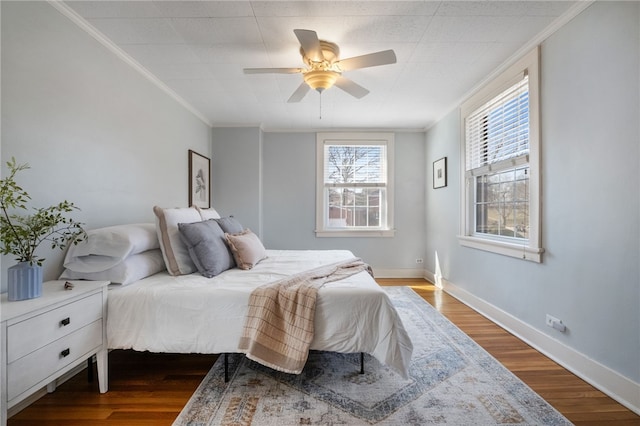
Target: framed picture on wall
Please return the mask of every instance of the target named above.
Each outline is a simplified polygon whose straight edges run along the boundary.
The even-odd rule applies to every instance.
[[[433,188],[435,189],[445,187],[447,186],[447,156],[433,162]]]
[[[202,208],[210,208],[211,204],[210,199],[211,188],[210,165],[210,159],[192,150],[188,150],[188,157],[189,189],[189,206],[196,206]]]

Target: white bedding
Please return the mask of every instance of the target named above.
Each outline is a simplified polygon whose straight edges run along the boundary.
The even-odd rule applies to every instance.
[[[214,353],[237,352],[238,340],[242,333],[249,295],[254,288],[292,274],[354,257],[350,251],[340,250],[305,251],[282,250],[267,250],[267,257],[251,270],[232,269],[212,278],[206,278],[198,274],[171,276],[164,271],[127,286],[114,286],[109,289],[107,331],[109,348],[170,353]],[[366,352],[406,376],[412,352],[412,343],[387,295],[366,271],[342,280],[327,284],[319,290],[315,318],[315,335],[310,349],[349,353]]]

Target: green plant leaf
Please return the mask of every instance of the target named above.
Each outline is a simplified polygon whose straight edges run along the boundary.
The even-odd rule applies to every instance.
[[[6,178],[0,180],[0,252],[6,255],[13,254],[18,262],[27,261],[34,264],[42,265],[45,259],[36,256],[35,251],[44,241],[48,241],[52,249],[64,249],[71,243],[75,244],[87,238],[81,223],[63,215],[78,209],[73,203],[65,200],[57,204],[44,208],[34,208],[32,214],[19,215],[16,211],[27,211],[26,202],[32,199],[27,192],[15,182],[15,177],[18,172],[29,169],[28,164],[18,164],[13,156],[7,163],[9,174]]]

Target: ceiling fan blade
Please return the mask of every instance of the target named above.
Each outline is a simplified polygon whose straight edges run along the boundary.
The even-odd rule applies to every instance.
[[[387,50],[378,52],[355,57],[345,59],[338,62],[339,67],[344,71],[376,66],[396,63],[397,59],[393,50]]]
[[[301,84],[291,96],[288,100],[287,102],[289,103],[293,103],[300,102],[304,97],[310,89],[310,85],[309,87],[304,80]]]
[[[355,97],[359,99],[365,96],[369,93],[369,90],[359,85],[351,80],[341,76],[337,80],[334,85]]]
[[[302,49],[307,57],[313,61],[320,62],[324,60],[324,58],[318,37],[316,32],[311,30],[299,29],[294,29],[294,32],[299,41],[301,45]]]
[[[300,73],[304,70],[301,68],[244,68],[244,74],[259,74],[268,73],[289,74]]]

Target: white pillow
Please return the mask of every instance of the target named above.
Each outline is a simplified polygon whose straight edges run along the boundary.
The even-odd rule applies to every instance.
[[[109,269],[102,271],[90,273],[77,272],[69,269],[65,269],[59,279],[78,279],[103,281],[109,281],[116,284],[126,285],[157,273],[165,269],[165,265],[162,254],[160,249],[154,249],[144,252],[131,255],[113,267]]]
[[[116,225],[87,231],[87,239],[75,245],[71,245],[66,254],[63,266],[76,272],[89,273],[104,271],[115,266],[131,255],[155,249],[160,247],[154,223],[140,223],[134,224]]]
[[[205,220],[214,219],[218,219],[221,217],[217,211],[213,208],[203,209],[197,206],[194,207],[198,210],[200,214],[203,221]]]
[[[202,221],[202,217],[196,208],[161,208],[154,205],[153,210],[156,216],[156,230],[166,267],[169,274],[174,276],[188,274],[198,271],[190,256],[187,247],[181,239],[178,227],[178,223],[190,223]]]

